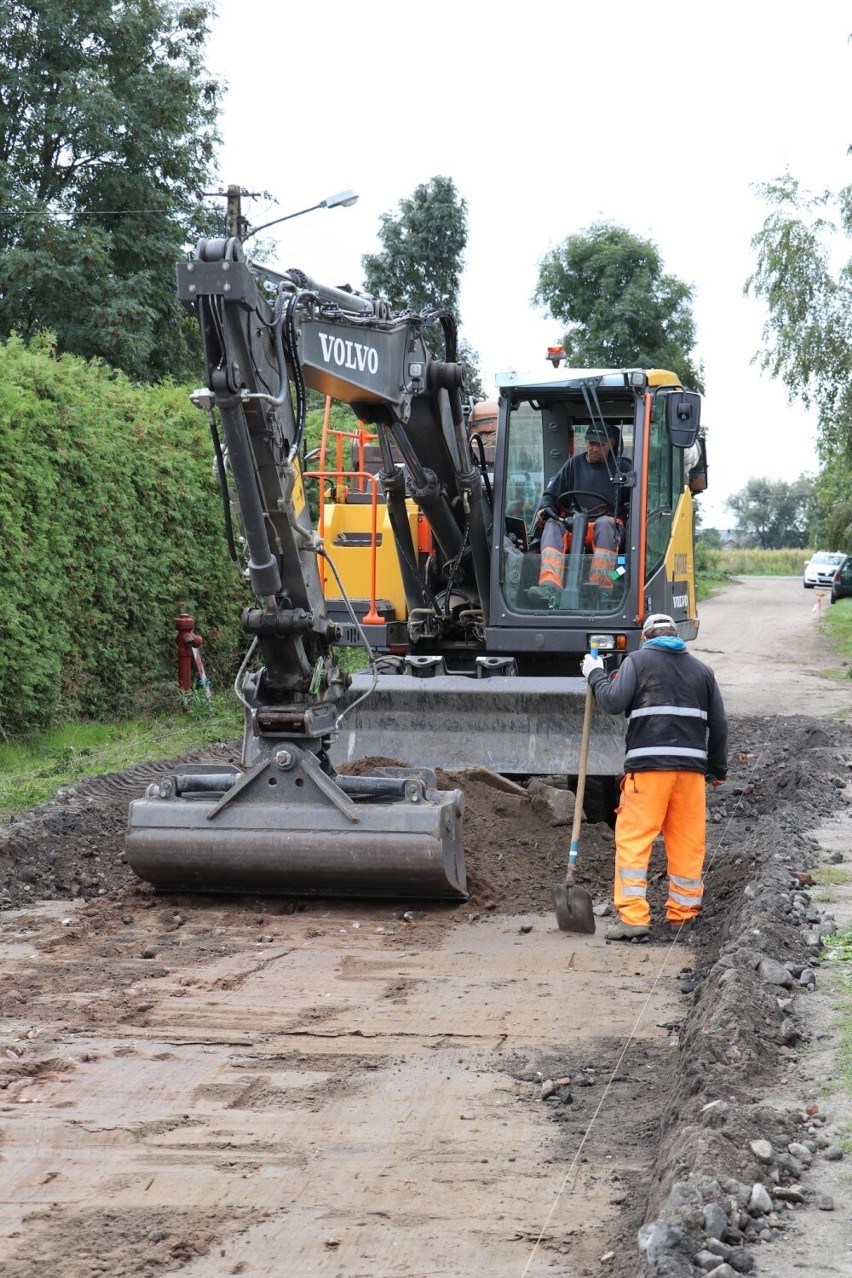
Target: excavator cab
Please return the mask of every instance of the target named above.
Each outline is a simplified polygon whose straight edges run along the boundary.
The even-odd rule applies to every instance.
[[[697,634],[692,546],[693,515],[690,471],[698,441],[698,398],[682,390],[675,374],[662,370],[562,370],[558,367],[544,375],[522,377],[512,371],[499,377],[501,410],[494,484],[494,546],[489,647],[511,646],[533,657],[528,629],[546,627],[536,641],[540,657],[551,649],[563,659],[583,657],[592,630],[602,649],[612,648],[615,659],[638,646],[642,616],[650,610],[666,611],[677,620],[684,639]],[[611,443],[605,453],[588,454],[591,467],[582,465],[588,436],[598,433]],[[547,531],[548,549],[542,554],[543,506],[556,519],[560,539],[555,543],[554,522]],[[557,493],[559,473],[572,458],[576,478]]]
[[[522,613],[551,612],[564,615],[616,615],[625,605],[630,577],[626,538],[632,480],[633,421],[623,415],[606,419],[614,440],[605,459],[597,464],[606,473],[601,487],[612,490],[609,502],[602,493],[582,489],[573,484],[554,495],[552,510],[561,540],[549,553],[557,561],[551,589],[542,591],[542,501],[547,484],[556,477],[565,462],[583,451],[585,431],[593,425],[583,403],[564,399],[544,403],[526,400],[508,406],[505,460],[507,475],[501,571],[502,588],[508,606]],[[609,521],[615,554],[605,573],[595,572],[596,526],[599,519]]]

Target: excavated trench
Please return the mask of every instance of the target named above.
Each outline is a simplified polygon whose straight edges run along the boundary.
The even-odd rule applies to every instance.
[[[671,944],[661,925],[666,873],[661,846],[651,861],[651,943],[612,944],[558,932],[550,911],[550,886],[564,875],[568,812],[559,788],[537,786],[520,796],[469,773],[443,779],[466,790],[465,846],[472,896],[463,906],[158,896],[131,876],[122,853],[128,803],[160,768],[92,779],[4,829],[0,838],[0,1030],[0,1263],[10,1278],[134,1274],[544,1274],[679,1275],[777,1271],[819,1196],[788,1144],[827,1147],[831,1123],[799,1079],[810,985],[819,979],[821,932],[832,928],[810,899],[807,876],[822,855],[814,836],[830,793],[835,811],[846,812],[852,751],[849,728],[826,719],[733,718],[727,786],[711,794],[705,911],[689,945]],[[613,833],[603,824],[582,828],[580,877],[600,907],[611,898]]]

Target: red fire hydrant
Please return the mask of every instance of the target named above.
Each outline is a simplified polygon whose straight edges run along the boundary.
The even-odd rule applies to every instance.
[[[204,669],[200,651],[203,641],[201,637],[194,632],[194,619],[189,614],[181,613],[176,619],[178,658],[178,682],[182,691],[191,692],[193,685],[193,670],[197,674],[199,687],[203,687],[209,701],[212,697],[212,691]]]

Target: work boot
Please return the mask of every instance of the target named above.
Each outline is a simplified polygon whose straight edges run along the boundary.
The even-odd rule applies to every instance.
[[[650,925],[631,925],[620,920],[605,925],[604,935],[607,940],[629,940],[647,937],[650,932]]]
[[[535,606],[539,607],[543,606],[551,610],[556,608],[558,601],[559,593],[555,585],[545,584],[534,585],[527,590],[527,600]]]
[[[676,939],[679,937],[685,940],[692,934],[695,923],[695,918],[680,921],[674,920],[669,920],[669,927],[672,937]]]

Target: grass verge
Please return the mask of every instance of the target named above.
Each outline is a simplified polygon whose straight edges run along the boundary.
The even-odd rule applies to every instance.
[[[55,730],[12,743],[0,744],[0,823],[25,810],[53,799],[58,789],[75,784],[86,776],[123,770],[136,764],[177,756],[215,741],[230,740],[242,734],[241,707],[234,695],[222,693],[212,703],[194,693],[185,710],[153,719],[108,723],[81,722],[67,724]]]
[[[850,883],[850,868],[831,865],[821,865],[810,870],[811,877],[817,885],[846,885]]]
[[[834,643],[838,656],[843,660],[844,666],[839,673],[844,677],[852,677],[852,598],[844,598],[829,606],[824,613],[822,624],[826,633]]]
[[[699,602],[705,600],[712,598],[723,588],[730,584],[730,577],[724,576],[702,575],[696,577],[696,598]]]

